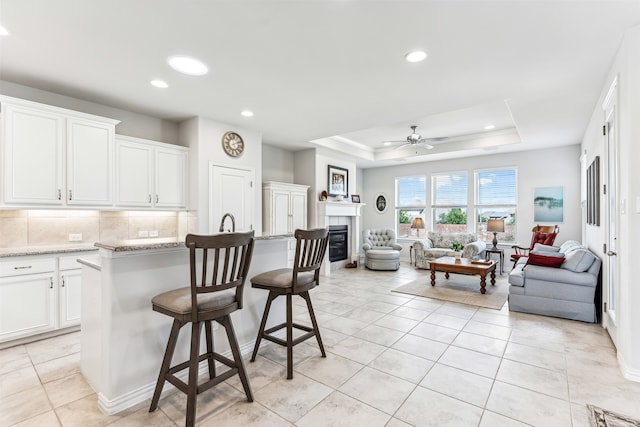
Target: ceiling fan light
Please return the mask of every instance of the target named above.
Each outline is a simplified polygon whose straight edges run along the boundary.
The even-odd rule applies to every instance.
[[[420,62],[426,59],[427,57],[427,53],[423,51],[414,51],[410,52],[405,55],[405,59],[409,62],[413,63]]]

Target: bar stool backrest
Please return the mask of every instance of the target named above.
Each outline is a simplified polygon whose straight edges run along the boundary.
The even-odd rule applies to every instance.
[[[313,272],[315,285],[319,284],[319,274],[321,265],[327,252],[328,236],[328,228],[319,228],[317,229],[306,230],[296,229],[294,235],[296,239],[296,251],[294,259],[293,274],[293,292],[295,295],[297,288],[298,274],[308,272]]]

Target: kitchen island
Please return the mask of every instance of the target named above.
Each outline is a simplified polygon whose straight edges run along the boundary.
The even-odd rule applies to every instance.
[[[81,370],[86,379],[96,392],[100,409],[107,414],[115,414],[152,396],[172,323],[172,318],[152,311],[151,300],[156,294],[189,285],[189,252],[182,241],[175,239],[142,239],[126,241],[95,243],[99,250],[99,260],[78,260],[83,266],[82,288]],[[251,287],[249,279],[255,275],[270,270],[287,266],[289,245],[292,235],[256,237],[251,265],[244,293],[244,308],[232,314],[232,319],[242,354],[248,354],[252,350],[268,293]],[[184,326],[174,356],[174,362],[188,360],[190,326]],[[218,352],[231,355],[223,328],[217,329],[214,321],[214,341]],[[269,324],[276,324],[284,321],[285,309],[274,309]]]

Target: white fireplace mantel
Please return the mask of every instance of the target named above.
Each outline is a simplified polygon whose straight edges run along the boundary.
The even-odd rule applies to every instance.
[[[360,237],[360,222],[359,220],[361,207],[366,204],[361,203],[341,202],[333,201],[320,201],[317,206],[317,227],[326,227],[331,225],[331,217],[346,217],[350,218],[350,225],[349,230],[351,254],[350,261],[358,260],[360,251],[359,247]],[[325,261],[324,271],[326,275],[330,275],[330,263]]]

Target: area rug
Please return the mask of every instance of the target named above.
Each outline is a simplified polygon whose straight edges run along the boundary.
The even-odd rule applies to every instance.
[[[397,288],[392,290],[395,292],[465,304],[499,310],[503,307],[507,299],[508,293],[508,288],[507,275],[496,276],[496,283],[493,287],[487,277],[486,294],[480,294],[480,276],[474,276],[451,273],[449,279],[444,278],[444,273],[440,272],[436,273],[436,284],[433,288],[430,283],[430,272],[427,271],[425,275],[419,279],[413,281]]]
[[[596,427],[640,427],[640,421],[626,416],[602,409],[593,405],[587,404],[588,411],[590,416],[591,426]]]

